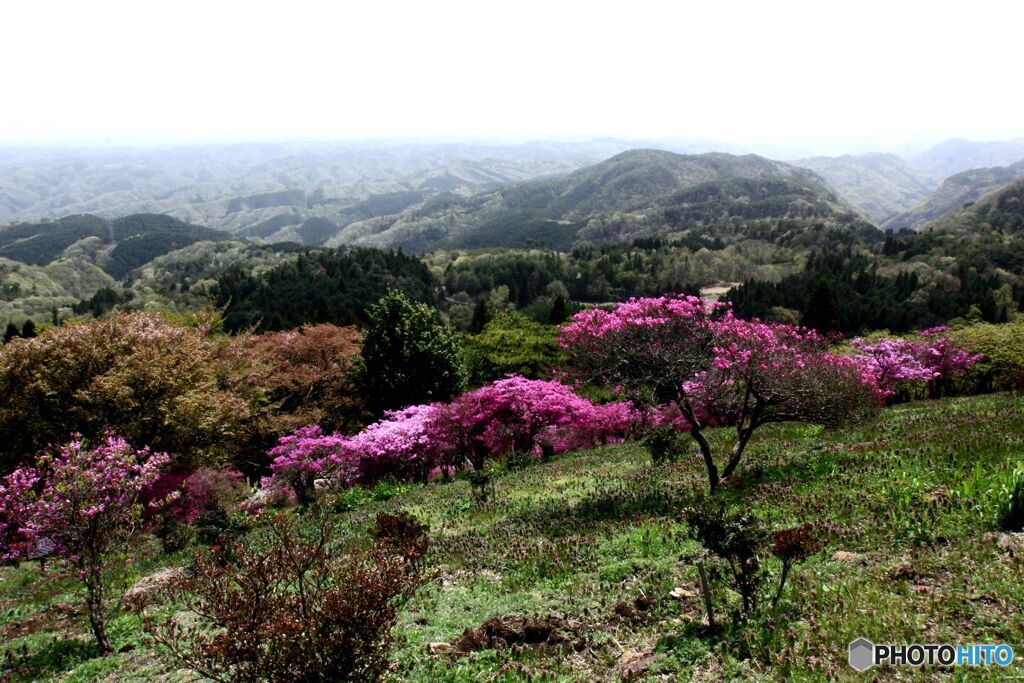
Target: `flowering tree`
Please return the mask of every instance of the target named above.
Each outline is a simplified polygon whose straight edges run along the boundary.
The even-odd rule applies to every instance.
[[[20,468],[0,480],[0,559],[7,561],[14,561],[30,555],[37,547],[37,539],[31,526],[32,516],[32,501],[39,478],[33,468]]]
[[[0,518],[8,521],[2,539],[4,557],[11,560],[25,557],[46,538],[52,543],[56,552],[76,567],[85,587],[89,620],[100,651],[105,654],[112,652],[105,624],[106,591],[118,553],[123,551],[141,526],[142,506],[139,502],[141,492],[155,481],[160,467],[168,461],[168,455],[133,449],[123,438],[108,434],[92,448],[78,437],[65,445],[55,454],[45,454],[39,457],[34,468],[22,468],[5,477],[0,494]],[[11,534],[10,521],[19,525],[15,533]]]
[[[920,358],[923,363],[934,371],[935,376],[928,384],[931,397],[936,398],[941,395],[944,389],[952,379],[963,376],[976,364],[983,359],[982,355],[972,353],[956,344],[948,335],[949,327],[940,326],[922,330],[920,334],[926,341],[927,347]]]
[[[900,382],[928,382],[936,376],[935,371],[927,366],[920,358],[923,354],[923,343],[905,339],[880,339],[874,343],[870,343],[860,338],[852,340],[851,345],[857,353],[856,358],[863,368],[873,376],[881,389],[887,393],[892,393],[894,387]]]
[[[630,299],[609,311],[595,309],[578,313],[561,331],[560,340],[570,355],[570,371],[579,379],[614,388],[643,406],[673,402],[702,454],[712,491],[735,470],[754,431],[768,422],[804,421],[835,425],[869,413],[877,404],[880,393],[874,376],[865,372],[855,359],[827,352],[826,341],[812,330],[788,325],[742,320],[734,317],[728,304],[705,302],[698,297],[666,295],[658,298]],[[737,434],[720,472],[705,432],[708,426],[733,425]]]

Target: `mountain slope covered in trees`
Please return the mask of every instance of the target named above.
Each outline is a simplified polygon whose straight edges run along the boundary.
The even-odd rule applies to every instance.
[[[892,217],[883,224],[884,228],[896,231],[907,228],[918,230],[929,222],[956,211],[965,205],[978,200],[985,195],[1006,186],[1024,175],[1024,160],[1008,166],[972,169],[959,173],[948,178],[929,196],[911,209]]]
[[[355,244],[369,246],[397,246],[418,252],[438,248],[546,245],[563,249],[582,242],[606,242],[661,235],[679,236],[694,232],[730,238],[773,235],[777,239],[791,239],[804,228],[826,226],[867,234],[874,230],[814,172],[753,155],[739,156],[718,153],[683,155],[657,150],[631,150],[563,177],[531,180],[467,198],[445,195],[393,215],[353,223],[326,244]]]
[[[906,211],[927,197],[936,187],[936,182],[896,155],[874,153],[833,157],[815,157],[794,161],[795,165],[810,169],[824,178],[838,193],[845,200],[860,210],[875,223],[879,225],[895,215]]]
[[[956,234],[972,234],[978,237],[991,237],[1020,238],[1024,232],[1024,162],[1020,165],[1020,175],[1017,179],[952,213],[946,215],[925,225],[923,230],[930,232],[950,232]]]

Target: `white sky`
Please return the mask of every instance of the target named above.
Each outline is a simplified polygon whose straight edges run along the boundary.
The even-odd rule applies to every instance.
[[[702,2],[475,0],[366,1],[200,2],[3,0],[0,11],[0,141],[20,143],[89,141],[111,143],[430,136],[527,138],[554,137],[698,138],[740,143],[798,144],[818,148],[879,146],[960,136],[983,140],[1024,136],[1024,2],[975,0],[969,3],[819,0],[812,2]]]

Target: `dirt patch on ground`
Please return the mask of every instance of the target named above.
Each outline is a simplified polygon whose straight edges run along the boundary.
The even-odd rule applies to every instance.
[[[639,595],[630,600],[617,603],[613,608],[613,612],[617,618],[627,621],[637,622],[645,620],[649,613],[657,604],[657,599],[652,596],[643,595]]]
[[[486,620],[480,627],[467,629],[454,644],[454,654],[465,654],[485,649],[515,646],[530,646],[554,649],[558,648],[578,650],[585,646],[588,638],[583,627],[580,623],[553,614],[546,616],[520,616],[492,617]]]
[[[6,625],[0,629],[0,640],[7,641],[40,632],[46,631],[57,630],[62,626],[66,628],[80,615],[80,611],[71,605],[66,603],[55,605],[48,609],[32,613],[17,621]]]

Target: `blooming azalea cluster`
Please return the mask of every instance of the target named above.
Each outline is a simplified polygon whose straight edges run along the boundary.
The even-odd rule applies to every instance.
[[[324,434],[319,426],[313,425],[298,429],[294,433],[281,437],[275,447],[267,453],[273,459],[270,467],[274,483],[284,483],[294,491],[300,502],[305,503],[312,499],[316,479],[335,479],[347,484],[352,483],[358,474],[358,459],[347,438],[338,434]]]
[[[655,410],[654,424],[675,423],[689,431],[700,447],[713,490],[720,478],[710,445],[702,431],[709,426],[736,426],[737,438],[721,476],[728,476],[735,468],[754,429],[768,422],[799,420],[835,425],[871,410],[881,395],[876,376],[851,358],[830,352],[825,338],[803,327],[736,318],[728,303],[708,302],[693,296],[666,295],[654,298],[631,299],[608,310],[596,309],[579,313],[560,330],[560,343],[570,355],[570,370],[576,379],[612,388],[647,410]]]
[[[888,395],[893,393],[896,386],[902,382],[919,382],[935,387],[941,383],[963,375],[982,358],[959,347],[947,336],[948,327],[933,327],[920,332],[920,339],[879,339],[871,343],[858,337],[850,343],[856,353],[854,357],[865,371],[873,375],[880,388]]]
[[[675,404],[675,409],[663,408],[655,414],[655,422],[672,421],[671,413],[693,413],[680,419],[682,425],[722,426],[742,423],[760,403],[760,411],[789,404],[784,412],[796,413],[795,396],[809,396],[807,383],[823,374],[840,376],[870,393],[877,393],[876,376],[848,358],[828,352],[827,341],[814,330],[796,326],[736,318],[727,303],[702,301],[699,297],[666,295],[658,298],[632,299],[609,310],[594,309],[577,314],[560,332],[560,343],[569,352],[578,378],[602,383],[637,401],[646,398],[649,405]]]
[[[306,427],[281,439],[269,455],[274,456],[272,486],[300,487],[310,493],[315,478],[328,478],[345,487],[354,483],[371,484],[388,477],[423,480],[439,468],[460,469],[467,463],[475,469],[484,469],[487,460],[515,451],[536,455],[547,455],[621,439],[639,415],[628,403],[597,405],[575,394],[570,387],[555,381],[533,380],[512,376],[464,394],[449,403],[424,404],[386,413],[384,418],[351,437],[324,433],[316,426]]]
[[[91,447],[78,437],[55,453],[40,455],[35,466],[19,468],[4,478],[0,495],[0,518],[17,521],[22,542],[4,548],[7,560],[22,556],[42,538],[49,539],[57,553],[75,558],[97,545],[131,532],[141,522],[142,508],[139,495],[156,480],[159,470],[169,460],[166,454],[134,449],[122,438],[109,433],[99,443]],[[9,537],[13,531],[8,523],[4,533]]]
[[[140,500],[144,506],[143,517],[150,522],[156,521],[163,522],[172,521],[189,525],[194,524],[203,514],[217,510],[234,511],[248,493],[248,487],[241,472],[234,468],[202,467],[188,474],[173,472],[162,473],[153,484],[143,491]]]
[[[348,440],[348,445],[359,457],[361,477],[364,483],[372,483],[388,477],[425,479],[430,471],[441,464],[449,445],[444,431],[439,428],[438,418],[443,404],[423,404],[385,413],[384,419],[368,426],[361,432]]]
[[[707,301],[693,295],[666,295],[661,297],[633,298],[618,304],[610,311],[598,308],[582,311],[574,316],[560,331],[559,338],[563,348],[570,349],[577,345],[601,338],[614,332],[637,327],[663,327],[667,320],[682,319],[698,322],[709,320],[718,313],[728,312],[728,304]]]

